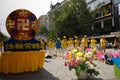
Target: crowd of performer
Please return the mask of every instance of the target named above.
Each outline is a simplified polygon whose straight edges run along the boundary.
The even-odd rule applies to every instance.
[[[77,47],[83,47],[84,50],[89,47],[90,48],[96,48],[104,52],[105,52],[106,46],[106,45],[108,42],[104,36],[102,36],[98,39],[97,40],[93,37],[88,38],[87,35],[85,35],[81,38],[77,37],[78,36],[73,37],[63,36],[63,38],[59,39],[61,38],[57,38],[56,41],[55,41],[51,39],[47,39],[47,40],[43,38],[39,37],[38,40],[40,41],[40,45],[42,50],[46,50],[50,52],[55,52],[56,54],[60,53],[58,54],[64,55],[64,53],[66,53],[68,48],[72,46]],[[119,47],[120,39],[118,41],[118,38],[114,38],[114,42],[113,40],[112,45],[114,48],[118,48]],[[0,51],[2,52],[3,41],[0,40]]]
[[[40,39],[41,43],[41,48],[48,51],[52,53],[54,52],[55,54],[59,54],[63,56],[64,56],[64,55],[67,51],[68,48],[72,46],[77,47],[83,47],[84,51],[86,48],[94,48],[99,49],[99,50],[104,52],[105,54],[106,46],[106,45],[108,42],[104,36],[101,36],[99,40],[97,40],[93,37],[92,37],[88,39],[87,35],[85,35],[81,38],[78,38],[76,35],[74,38],[70,37],[63,36],[63,38],[62,39],[58,38],[55,40],[57,41],[55,41],[51,39],[46,40],[42,39]],[[113,44],[112,44],[114,47],[118,45],[117,39],[115,37]]]

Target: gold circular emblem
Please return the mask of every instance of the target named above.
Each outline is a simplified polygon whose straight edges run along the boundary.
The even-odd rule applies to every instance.
[[[20,9],[16,10],[9,14],[9,15],[6,20],[6,27],[8,32],[11,36],[13,38],[17,40],[22,40],[23,41],[32,39],[38,31],[38,21],[35,15],[29,11],[24,9]]]

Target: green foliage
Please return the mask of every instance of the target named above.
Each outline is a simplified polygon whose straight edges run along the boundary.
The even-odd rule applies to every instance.
[[[76,76],[80,76],[80,71],[74,71],[76,72]]]
[[[56,34],[61,36],[61,37],[65,35],[71,37],[75,36],[73,35],[80,36],[82,33],[82,35],[86,34],[90,34],[90,31],[92,23],[92,15],[90,13],[88,8],[87,7],[85,0],[71,0],[67,1],[64,5],[63,4],[61,8],[54,11],[54,17],[52,21],[52,23],[55,28]]]
[[[92,73],[96,76],[99,75],[99,71],[96,71],[96,70]]]
[[[0,40],[3,41],[10,39],[7,37],[9,36],[7,36],[0,32]]]
[[[81,64],[83,65],[79,64],[81,70],[83,71],[88,69],[88,65],[84,63]]]
[[[84,63],[83,62],[81,66],[81,64],[78,66],[72,68],[75,68],[76,74],[78,76],[79,76],[81,71],[85,71],[86,69],[87,73],[89,73],[91,75],[95,75],[95,76],[99,75],[99,71],[98,71],[94,69],[88,69],[88,65]],[[69,68],[71,71],[72,69],[70,65]],[[70,69],[70,68],[71,68],[71,69]]]
[[[90,75],[94,74],[95,76],[99,75],[99,71],[98,71],[94,69],[88,69],[87,71]]]
[[[42,34],[47,34],[48,32],[47,28],[45,27],[47,26],[43,26],[41,27],[40,28],[39,33]]]
[[[51,30],[47,36],[48,36],[48,39],[51,39],[56,40],[57,37],[55,31],[53,29],[52,32]]]

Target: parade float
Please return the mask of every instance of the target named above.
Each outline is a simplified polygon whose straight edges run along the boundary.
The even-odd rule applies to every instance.
[[[35,36],[39,29],[38,25],[38,21],[35,15],[31,12],[27,10],[23,9],[17,9],[9,14],[6,20],[6,26],[7,30],[11,37],[10,38],[10,39],[4,42],[4,51],[1,55],[0,60],[0,72],[3,73],[7,74],[10,73],[17,73],[33,71],[37,71],[39,69],[43,68],[44,62],[44,60],[45,52],[40,49],[40,41],[37,41],[35,38]]]

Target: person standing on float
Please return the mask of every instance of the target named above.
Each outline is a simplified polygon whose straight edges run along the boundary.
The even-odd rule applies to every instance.
[[[91,37],[90,44],[92,49],[96,48],[96,47],[97,39],[96,41],[94,37]]]
[[[104,52],[105,53],[106,46],[107,40],[103,37],[105,36],[101,36],[100,42],[100,46],[101,52]]]
[[[66,36],[63,36],[63,40],[61,42],[62,52],[62,56],[64,56],[67,52],[67,46],[68,48]]]
[[[88,44],[89,40],[88,41],[87,35],[84,35],[84,36],[81,41],[81,44],[84,49],[85,52],[86,48],[88,48]]]

